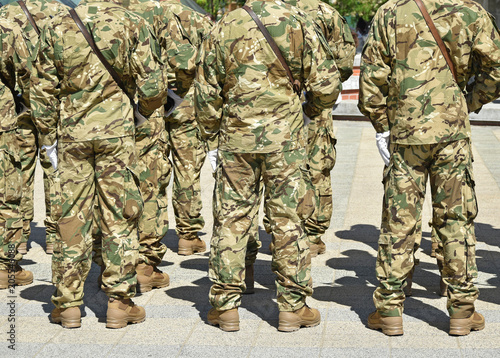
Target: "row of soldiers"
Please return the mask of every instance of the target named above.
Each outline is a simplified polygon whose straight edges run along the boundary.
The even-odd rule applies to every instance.
[[[345,81],[351,74],[355,46],[345,21],[333,8],[314,0],[286,1],[248,0],[245,7],[226,14],[201,41],[193,41],[172,4],[133,0],[117,4],[106,2],[81,4],[76,10],[121,81],[107,71],[67,10],[62,8],[44,25],[36,46],[24,46],[27,37],[7,20],[4,43],[12,45],[14,71],[21,104],[30,109],[41,147],[52,164],[50,215],[56,224],[53,259],[54,305],[51,320],[66,327],[79,327],[84,282],[90,268],[91,252],[101,268],[101,287],[108,295],[107,327],[118,328],[145,320],[145,311],[130,300],[136,292],[169,285],[169,276],[156,268],[166,250],[160,242],[167,228],[165,188],[169,174],[167,153],[198,175],[207,145],[215,173],[213,235],[210,246],[209,275],[213,283],[208,296],[212,307],[206,320],[226,331],[240,330],[238,308],[243,294],[253,286],[253,264],[261,243],[258,238],[258,209],[264,196],[265,228],[272,236],[272,269],[276,276],[280,332],[318,325],[321,320],[318,310],[308,307],[305,299],[312,294],[311,255],[325,252],[321,237],[329,226],[332,209],[332,190],[329,174],[335,162],[335,143],[331,110]],[[463,335],[484,328],[484,318],[473,309],[479,291],[472,283],[476,275],[474,221],[477,211],[471,162],[469,114],[500,95],[500,44],[498,31],[487,12],[472,0],[460,0],[449,6],[442,0],[411,1],[392,0],[379,9],[362,54],[359,109],[370,118],[377,133],[377,144],[385,163],[383,212],[376,271],[380,284],[374,294],[375,311],[368,319],[368,326],[390,335],[403,335],[403,288],[409,283],[415,264],[414,255],[421,237],[421,208],[428,176],[433,196],[433,229],[450,317],[450,334]],[[196,235],[196,220],[179,232],[179,252],[187,254],[205,250],[205,245]],[[199,218],[199,207],[191,201],[194,189],[190,188],[175,198]],[[192,126],[178,119],[167,120],[172,110],[182,98]],[[432,35],[421,5],[428,8],[441,33]],[[33,281],[28,271],[14,269],[17,285]],[[147,120],[144,124],[134,125],[134,108]],[[187,139],[175,144],[187,131],[200,140],[196,142]],[[185,161],[179,148],[186,149],[195,160]],[[448,48],[443,49],[438,40],[442,37]],[[3,138],[15,134],[11,128]]]
[[[13,155],[10,175],[5,176],[16,197],[8,200],[11,219],[6,226],[0,278],[2,287],[7,289],[13,276],[17,285],[30,284],[33,279],[31,272],[22,269],[17,263],[26,251],[30,224],[33,217],[33,181],[36,159],[39,154],[44,172],[46,203],[47,253],[52,253],[53,283],[57,286],[52,301],[56,307],[51,315],[53,321],[67,327],[79,327],[84,282],[90,268],[90,257],[101,266],[100,286],[109,296],[107,327],[116,328],[145,320],[144,308],[134,306],[130,299],[134,294],[169,285],[169,276],[157,269],[167,249],[161,241],[168,228],[166,187],[171,177],[170,153],[174,169],[173,203],[179,240],[179,254],[188,255],[206,250],[206,244],[196,235],[205,225],[201,216],[200,172],[207,150],[219,147],[219,139],[203,137],[195,121],[193,97],[196,55],[204,37],[210,30],[211,22],[174,0],[157,2],[141,0],[81,3],[76,9],[92,33],[96,43],[120,75],[131,93],[135,93],[140,113],[149,119],[135,128],[132,109],[126,96],[103,68],[71,18],[66,7],[56,2],[33,0],[23,4],[13,3],[2,8],[3,58],[5,62],[5,108],[9,108],[11,121],[4,151]],[[309,125],[311,152],[328,160],[312,159],[319,164],[312,167],[319,207],[312,215],[304,215],[307,235],[301,234],[316,255],[326,251],[321,236],[328,228],[332,212],[332,194],[329,174],[335,162],[335,154],[331,106],[326,105],[317,121]],[[303,1],[300,6],[318,19],[314,32],[312,18],[295,10],[315,41],[321,33],[321,49],[328,48],[329,61],[333,64],[333,52],[343,80],[350,76],[355,52],[354,43],[346,22],[332,7],[318,1]],[[247,283],[253,286],[253,266],[260,243],[255,234],[246,258]],[[168,93],[185,99],[175,110],[168,108]],[[335,94],[329,94],[329,104],[339,94],[340,82],[336,79]],[[266,230],[277,231],[271,220],[266,220]],[[15,244],[14,256],[9,254],[8,246]],[[254,206],[253,218],[256,223],[258,206]],[[328,66],[328,71],[337,73],[337,67]],[[15,105],[26,109],[15,114]],[[270,138],[273,146],[282,144]],[[298,306],[284,305],[289,310]],[[293,0],[289,5],[299,5]]]

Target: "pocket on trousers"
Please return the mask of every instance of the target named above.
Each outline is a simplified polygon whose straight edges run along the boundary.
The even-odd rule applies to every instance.
[[[475,256],[476,248],[476,239],[474,234],[467,234],[465,241],[466,248],[465,246],[466,262],[466,276],[469,280],[474,279],[478,277],[478,272],[476,262],[476,254]]]
[[[124,194],[123,213],[123,217],[128,220],[135,220],[139,218],[142,214],[144,203],[140,192],[139,185],[139,177],[131,168],[127,167],[124,177]]]
[[[6,150],[1,150],[0,152],[2,164],[2,182],[3,195],[5,202],[13,203],[20,202],[22,195],[21,163],[17,160],[13,154]]]
[[[463,192],[463,199],[465,211],[464,215],[467,217],[468,222],[472,222],[476,217],[478,213],[478,208],[475,190],[475,183],[473,175],[471,170],[467,168],[465,171],[465,180],[463,184],[464,185]]]
[[[314,211],[316,206],[317,206],[315,202],[316,198],[310,177],[310,173],[307,169],[300,167],[300,174],[301,176],[299,185],[298,196],[297,214],[301,220],[305,221],[312,215]]]

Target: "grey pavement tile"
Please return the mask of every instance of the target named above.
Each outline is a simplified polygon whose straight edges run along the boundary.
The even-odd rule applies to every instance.
[[[320,348],[312,346],[305,346],[303,347],[257,347],[253,348],[250,352],[249,357],[261,358],[288,357],[300,358],[302,357],[307,358],[320,357]]]
[[[215,345],[211,346],[184,346],[181,351],[178,357],[187,358],[214,357],[221,358],[225,358],[246,357],[251,350],[251,346],[220,346]]]
[[[12,344],[2,340],[0,347],[0,356],[5,357],[21,357],[25,358],[29,357],[33,357],[44,347],[45,343],[33,342],[16,342],[13,347],[15,349],[13,350],[8,347]]]
[[[107,356],[107,358],[124,358],[131,357],[129,358],[152,357],[176,357],[181,349],[181,345],[163,345],[161,341],[156,344],[143,344],[129,345],[119,344],[114,346]]]
[[[434,346],[430,342],[430,344],[425,341],[420,341],[421,346],[425,342],[425,345],[433,348],[421,349],[415,349],[414,347],[410,347],[406,348],[402,347],[397,349],[393,348],[391,351],[391,358],[408,358],[409,354],[408,348],[412,348],[410,354],[412,358],[431,358],[454,357],[462,357],[461,352],[459,348],[454,349],[450,348],[446,349]]]
[[[198,323],[185,343],[185,347],[194,346],[242,346],[251,345],[256,339],[258,333],[258,329],[261,322],[254,320],[242,320],[240,317],[240,330],[235,332],[226,332],[217,327],[204,322]]]
[[[76,329],[65,329],[61,327],[61,333],[51,340],[50,343],[61,344],[73,344],[77,345],[84,344],[113,345],[119,342],[126,333],[127,329],[106,329],[104,323],[100,329],[90,329],[84,325],[80,328]]]
[[[95,358],[106,357],[108,353],[111,349],[112,345],[84,344],[62,344],[48,343],[40,350],[36,356],[38,358],[45,358],[64,357]]]
[[[343,348],[321,348],[320,358],[358,358],[362,357],[379,358],[385,358],[390,357],[390,351],[388,347],[378,348],[368,348],[348,347]]]
[[[153,319],[146,319],[146,321],[140,324],[133,325],[129,325],[126,331],[119,341],[119,344],[128,345],[142,344],[163,345],[181,345],[187,340],[191,333],[191,332],[198,323],[192,320],[170,319],[161,319],[157,320]]]
[[[498,358],[500,353],[499,349],[486,349],[478,348],[476,349],[463,349],[461,350],[462,356],[464,358]]]

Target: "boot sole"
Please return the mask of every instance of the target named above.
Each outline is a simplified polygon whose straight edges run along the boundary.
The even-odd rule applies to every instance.
[[[376,330],[381,330],[385,335],[392,336],[398,336],[403,335],[403,327],[395,326],[397,327],[384,327],[384,325],[380,324],[372,324],[368,323],[368,328]]]
[[[208,320],[208,323],[213,326],[219,326],[220,329],[227,332],[231,332],[238,331],[240,330],[239,323],[240,322],[220,322],[219,320],[213,321]]]
[[[318,322],[308,323],[303,323],[293,324],[286,322],[280,322],[278,327],[278,331],[285,332],[293,332],[298,330],[302,327],[308,328],[317,326],[321,323],[320,319]]]
[[[485,323],[483,323],[483,324],[479,326],[475,325],[468,327],[450,328],[449,333],[449,335],[456,336],[464,336],[470,334],[471,331],[479,331],[484,329],[485,327]]]
[[[71,329],[76,328],[80,328],[81,326],[81,319],[69,320],[64,319],[60,318],[55,319],[51,317],[51,321],[56,324],[61,324],[62,327],[65,328]]]
[[[201,253],[206,251],[206,249],[179,249],[178,251],[178,255],[187,256],[192,255],[195,253]]]
[[[23,286],[28,285],[33,283],[33,279],[31,279],[31,280],[23,282],[16,282],[13,286]],[[9,284],[5,285],[1,284],[0,287],[0,289],[6,289],[12,286],[10,285]]]
[[[119,319],[121,320],[113,319],[107,320],[106,324],[106,328],[117,329],[126,327],[129,324],[135,324],[144,322],[147,319],[144,317],[139,319],[133,320],[127,320]]]
[[[156,284],[158,285],[152,284],[142,284],[137,285],[137,292],[139,293],[143,293],[147,292],[152,291],[153,288],[162,288],[167,287],[171,284],[169,283],[165,284]]]

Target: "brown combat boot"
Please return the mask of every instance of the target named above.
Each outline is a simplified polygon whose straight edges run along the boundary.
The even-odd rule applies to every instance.
[[[462,336],[467,335],[473,330],[478,331],[484,329],[485,325],[485,321],[484,317],[480,314],[475,312],[468,318],[450,318],[450,326],[449,335],[458,336]]]
[[[109,298],[108,303],[107,316],[107,320],[106,327],[109,328],[113,328],[113,329],[126,327],[128,323],[140,323],[145,321],[145,310],[143,307],[135,305],[131,299],[121,299]]]
[[[17,263],[14,271],[8,270],[0,270],[0,289],[5,289],[15,285],[18,286],[30,285],[33,281],[33,273],[30,271],[22,269]]]
[[[148,265],[144,263],[139,263],[136,268],[138,286],[137,288],[138,292],[142,293],[151,291],[154,288],[160,288],[164,287],[169,286],[170,282],[169,275],[159,270],[156,266]]]
[[[311,257],[315,257],[319,255],[324,254],[326,251],[326,246],[324,242],[320,239],[318,243],[316,244],[309,244]]]
[[[26,255],[28,251],[28,249],[27,242],[23,242],[19,244],[17,251],[22,255]]]
[[[178,244],[178,255],[182,255],[185,256],[200,252],[205,252],[206,250],[206,245],[204,241],[203,241],[199,238],[195,236],[195,237],[191,239],[191,238],[188,239],[184,238],[180,238]]]
[[[368,320],[368,324],[367,324],[370,329],[378,330],[382,330],[385,335],[392,336],[403,335],[403,322],[402,317],[387,317],[381,316],[379,312],[376,311],[369,315]]]
[[[54,244],[52,243],[46,243],[46,254],[52,255],[53,254]]]
[[[65,328],[77,328],[81,327],[81,312],[79,306],[73,306],[75,307],[61,308],[55,308],[52,312],[50,317],[52,322],[57,324],[61,324]]]
[[[229,332],[234,331],[239,331],[239,316],[238,309],[236,308],[220,311],[213,308],[208,312],[207,319],[208,323],[215,326],[218,325],[221,330]]]
[[[290,312],[285,312],[283,311],[279,313],[279,323],[278,330],[284,332],[291,332],[299,330],[302,327],[312,327],[316,326],[320,324],[321,318],[320,314],[318,310],[313,308],[309,308],[306,304],[303,307],[297,310]]]
[[[246,266],[245,267],[245,280],[246,290],[242,293],[245,294],[253,294],[255,293],[254,284],[254,266],[252,265],[248,265]]]

